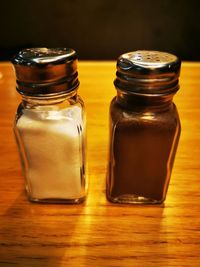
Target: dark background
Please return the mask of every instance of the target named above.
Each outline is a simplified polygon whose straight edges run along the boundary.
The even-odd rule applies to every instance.
[[[70,47],[76,50],[80,59],[115,59],[122,53],[139,49],[146,49],[159,50],[171,52],[179,56],[184,60],[196,61],[200,59],[200,1],[188,0],[145,0],[143,1],[125,0],[39,0],[32,1],[30,0],[0,0],[0,60],[8,60],[19,50],[26,47]]]

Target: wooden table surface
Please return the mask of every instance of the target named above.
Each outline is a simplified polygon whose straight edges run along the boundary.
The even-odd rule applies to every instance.
[[[87,201],[80,205],[48,204],[35,204],[28,202],[24,189],[24,183],[16,147],[13,136],[12,127],[15,111],[20,101],[20,97],[15,90],[15,79],[11,64],[7,63],[0,63],[0,71],[3,75],[0,79],[0,215],[0,266],[106,266],[163,266],[200,266],[200,126],[200,63],[183,63],[180,82],[181,88],[174,100],[178,108],[182,124],[182,132],[166,201],[164,205],[147,206],[133,205],[118,205],[109,203],[105,196],[105,181],[108,146],[108,116],[109,102],[115,94],[113,83],[115,72],[115,62],[79,62],[79,75],[81,83],[79,93],[84,100],[87,108],[88,140],[88,167],[89,189]]]

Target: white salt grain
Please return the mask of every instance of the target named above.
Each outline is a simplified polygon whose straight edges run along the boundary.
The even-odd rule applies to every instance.
[[[82,112],[80,107],[74,106],[61,111],[51,110],[50,111],[42,110],[25,110],[23,115],[19,119],[17,125],[23,144],[28,166],[25,174],[30,190],[31,197],[34,199],[49,199],[53,198],[64,199],[73,199],[78,198],[82,195],[81,180],[82,152],[82,133],[78,129],[82,128]]]

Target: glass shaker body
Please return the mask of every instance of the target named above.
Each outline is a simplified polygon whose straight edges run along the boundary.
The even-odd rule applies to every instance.
[[[116,84],[120,81],[115,81],[117,91],[117,95],[112,101],[110,107],[110,136],[109,159],[107,178],[107,196],[108,200],[117,203],[154,204],[161,203],[165,200],[172,170],[180,134],[181,129],[179,117],[176,107],[172,100],[173,96],[175,92],[170,90],[164,93],[143,93],[141,88],[134,87],[133,91],[122,88],[123,83]]]
[[[38,77],[32,76],[32,68],[29,74],[34,81],[34,86],[18,82],[17,90],[19,91],[22,97],[22,101],[18,108],[15,120],[14,131],[21,160],[22,168],[25,179],[27,195],[30,201],[38,202],[59,203],[81,203],[86,197],[87,186],[85,172],[85,166],[86,162],[85,155],[85,115],[84,104],[81,98],[77,95],[78,83],[77,78],[73,89],[66,81],[56,84],[50,82],[41,87],[41,80],[38,84]],[[42,80],[47,66],[34,66],[34,71],[39,73],[43,71]],[[17,74],[17,77],[23,79],[28,77],[21,73],[20,69]],[[49,56],[49,50],[40,53],[45,58]],[[68,67],[68,53],[64,63],[64,68]],[[33,51],[32,57],[38,57],[37,52]],[[46,76],[51,75],[51,70],[47,70]],[[58,68],[60,62],[54,66],[49,66]],[[52,62],[55,55],[50,55]],[[62,55],[65,55],[66,51],[61,51]],[[54,77],[57,74],[53,73]]]
[[[170,101],[168,104],[150,107],[147,109],[143,106],[135,106],[134,109],[120,101],[120,95],[112,100],[110,108],[110,144],[109,167],[107,183],[107,198],[113,202],[126,203],[162,203],[165,199],[174,161],[174,159],[180,134],[180,122],[177,110],[175,104]]]
[[[14,126],[14,130],[21,158],[22,167],[26,183],[26,189],[28,197],[31,201],[51,202],[60,202],[77,203],[81,202],[85,199],[86,195],[85,164],[85,118],[83,102],[80,97],[73,93],[62,95],[52,97],[35,98],[23,96],[23,102],[19,105]]]

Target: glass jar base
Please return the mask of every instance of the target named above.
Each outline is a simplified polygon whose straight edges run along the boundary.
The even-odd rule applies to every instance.
[[[43,199],[31,198],[33,197],[28,196],[29,201],[32,202],[36,203],[55,204],[79,204],[85,201],[86,197],[86,196],[80,198],[72,199],[53,199],[49,198]]]
[[[163,203],[164,200],[157,200],[149,198],[144,197],[142,196],[126,194],[127,195],[121,195],[116,197],[112,197],[108,195],[107,194],[107,198],[110,202],[122,204],[159,204]]]

